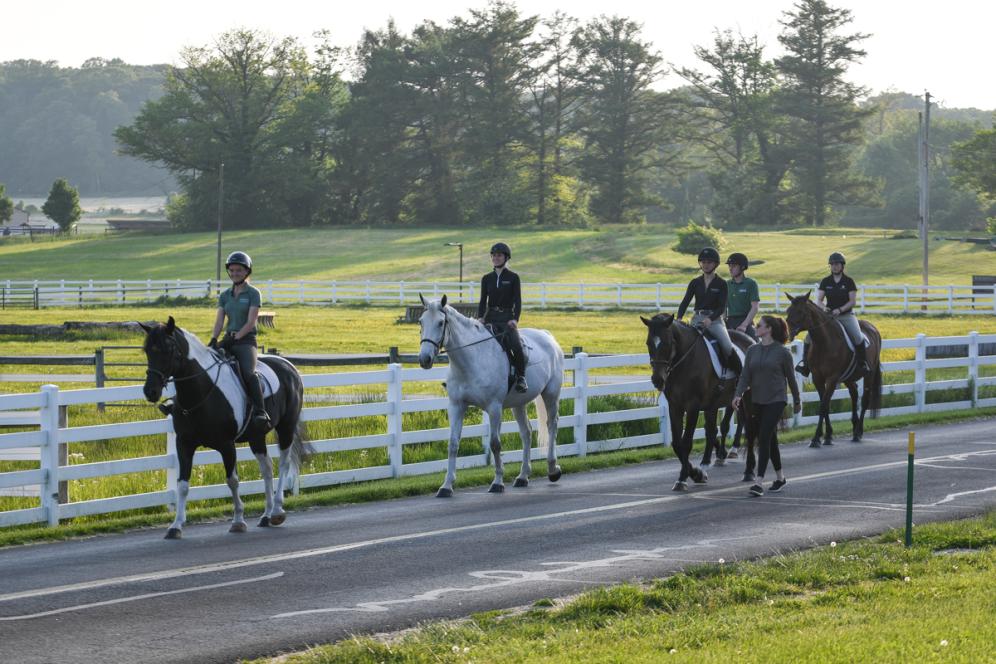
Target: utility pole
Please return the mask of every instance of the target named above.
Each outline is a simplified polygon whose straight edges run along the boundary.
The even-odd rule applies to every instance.
[[[216,280],[220,285],[221,277],[222,247],[223,205],[224,179],[224,163],[221,161],[219,172],[219,198],[217,228],[217,243],[216,266]]]
[[[922,242],[922,284],[926,287],[929,283],[928,260],[929,240],[928,236],[929,224],[929,139],[931,94],[925,91],[925,111],[919,115],[919,141],[918,145],[919,161],[919,195],[919,230]],[[925,288],[923,292],[925,299],[927,294]]]

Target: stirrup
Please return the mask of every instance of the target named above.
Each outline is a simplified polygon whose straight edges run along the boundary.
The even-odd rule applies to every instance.
[[[521,375],[516,378],[515,383],[515,391],[521,393],[528,392],[528,387],[526,381],[525,376]]]
[[[251,418],[253,423],[259,426],[264,426],[268,428],[271,426],[271,420],[268,414],[265,410],[255,410],[253,413]]]

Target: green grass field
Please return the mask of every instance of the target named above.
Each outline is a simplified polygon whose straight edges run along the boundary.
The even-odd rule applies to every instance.
[[[457,248],[442,246],[447,242],[464,242],[465,279],[476,281],[489,269],[488,248],[499,238],[513,246],[512,266],[526,282],[649,283],[682,283],[697,272],[695,257],[673,252],[674,228],[647,226],[620,226],[596,230],[336,228],[230,232],[224,236],[224,250],[244,249],[254,257],[256,279],[377,280],[456,280],[459,266]],[[211,279],[215,274],[216,236],[210,232],[155,236],[132,235],[44,240],[30,243],[19,240],[0,242],[0,274],[6,279]],[[826,259],[831,251],[843,251],[848,258],[848,272],[860,283],[920,283],[921,243],[915,239],[888,239],[895,231],[837,228],[758,232],[730,232],[722,254],[740,250],[759,263],[749,271],[752,277],[766,283],[810,283],[826,275]],[[972,274],[992,274],[996,268],[996,256],[981,245],[931,240],[931,284],[968,284]]]
[[[681,573],[640,585],[625,585],[595,590],[564,602],[541,600],[523,612],[498,611],[478,614],[462,621],[436,622],[404,633],[377,638],[361,637],[264,662],[291,664],[529,662],[562,663],[759,662],[992,662],[996,625],[992,619],[996,579],[996,512],[980,518],[916,527],[914,546],[907,550],[900,544],[901,532],[894,531],[872,540],[823,544],[812,550],[755,561],[716,562],[689,567]]]

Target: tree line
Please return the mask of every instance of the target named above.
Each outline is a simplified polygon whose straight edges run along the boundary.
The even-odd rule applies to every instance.
[[[582,23],[561,11],[545,18],[497,1],[441,24],[428,20],[404,35],[393,23],[364,33],[354,49],[337,49],[321,34],[318,47],[309,51],[296,41],[238,29],[223,35],[210,46],[183,49],[180,66],[164,68],[162,88],[114,132],[120,154],[166,168],[180,186],[166,212],[180,228],[213,228],[220,208],[227,227],[270,227],[338,224],[481,225],[579,225],[644,221],[682,223],[691,219],[727,228],[846,224],[916,227],[916,97],[893,91],[872,96],[847,80],[848,67],[864,59],[863,34],[851,31],[852,13],[818,0],[800,0],[781,15],[781,57],[771,58],[757,38],[718,28],[711,43],[695,47],[696,66],[676,69],[685,84],[670,90],[660,89],[667,62],[634,21],[613,15]],[[989,111],[935,109],[932,119],[932,226],[954,228],[980,227],[996,211],[974,158],[996,170],[983,147],[972,147],[993,119]]]

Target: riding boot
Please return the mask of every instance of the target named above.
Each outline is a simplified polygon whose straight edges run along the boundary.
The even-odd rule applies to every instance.
[[[514,361],[516,377],[514,386],[515,392],[523,393],[528,390],[526,379],[524,358],[521,351],[515,353]]]
[[[858,358],[857,370],[863,373],[870,374],[871,370],[867,360],[867,344],[863,341],[855,346],[855,352]]]
[[[258,379],[254,376],[249,382],[247,391],[252,402],[252,422],[255,426],[269,429],[271,426],[271,421],[268,414],[265,409],[262,389]]]

